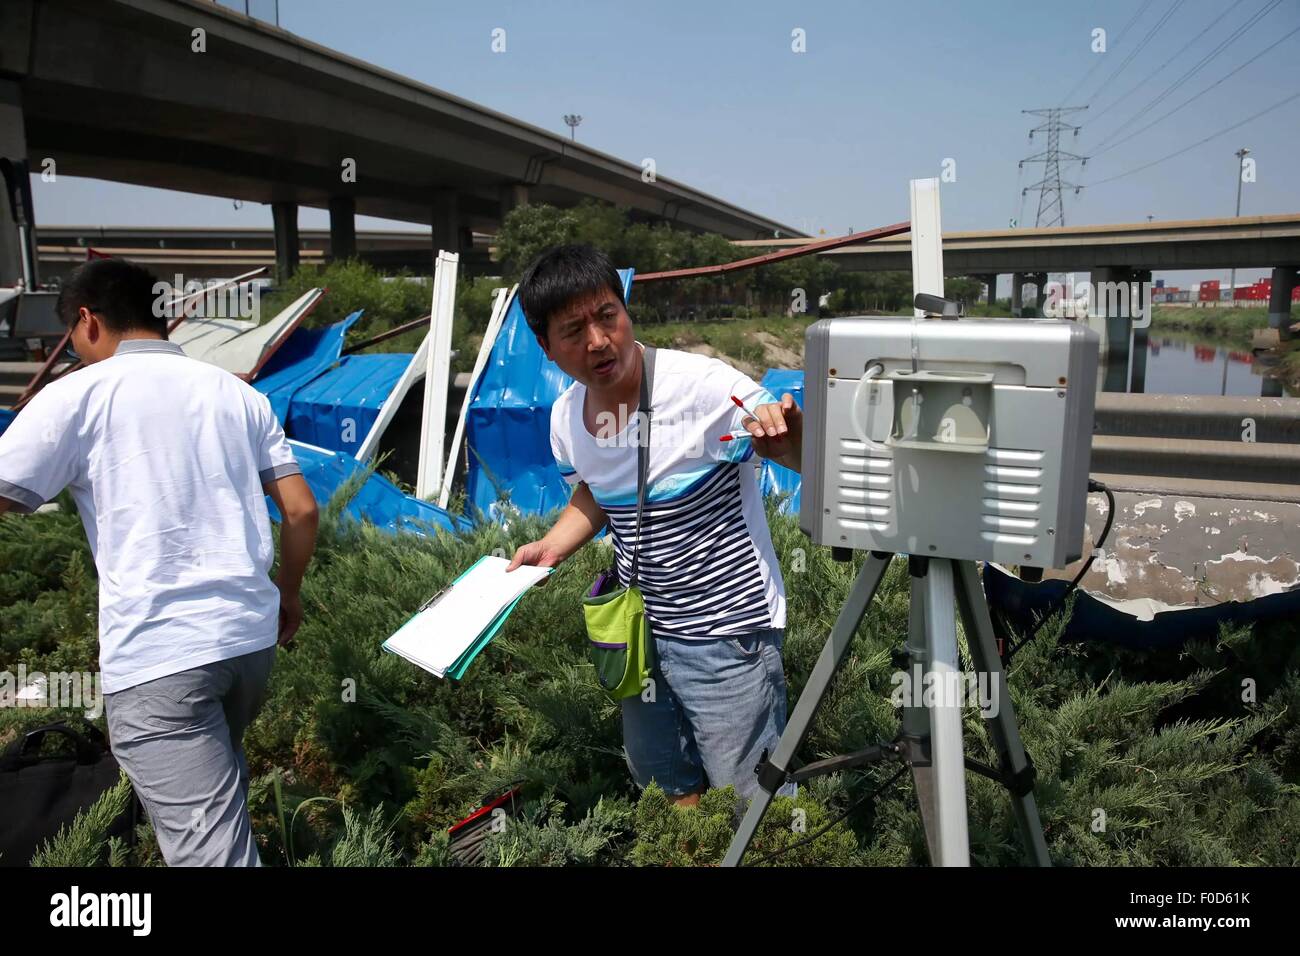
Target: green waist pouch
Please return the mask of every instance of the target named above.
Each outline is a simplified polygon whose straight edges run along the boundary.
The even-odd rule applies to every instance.
[[[642,540],[642,522],[648,479],[651,392],[655,349],[646,346],[643,350],[639,413],[637,417],[638,470],[637,507],[634,541],[629,542],[633,553],[628,585],[620,588],[614,569],[601,574],[582,603],[588,637],[588,651],[601,687],[611,699],[617,700],[638,695],[642,692],[654,666],[653,638],[642,594],[638,586],[638,566]]]
[[[601,687],[611,699],[617,700],[641,694],[653,667],[653,642],[641,592],[637,587],[617,587],[605,594],[584,598],[583,608],[588,638],[588,651]]]

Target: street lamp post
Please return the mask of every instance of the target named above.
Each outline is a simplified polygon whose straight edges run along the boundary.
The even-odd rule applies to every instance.
[[[576,139],[575,131],[577,126],[580,124],[583,118],[579,115],[573,114],[566,114],[563,118],[564,122],[568,125],[571,131],[571,141]]]
[[[1235,216],[1240,217],[1241,199],[1242,173],[1245,157],[1252,151],[1248,148],[1243,147],[1235,153],[1239,161],[1237,169],[1236,210]],[[1230,274],[1230,297],[1229,304],[1235,308],[1235,267],[1233,267]]]

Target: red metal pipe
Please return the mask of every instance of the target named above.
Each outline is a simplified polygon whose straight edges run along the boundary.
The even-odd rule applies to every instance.
[[[48,376],[70,342],[72,331],[71,327],[69,327],[57,346],[49,355],[40,369],[32,379],[16,403],[12,406],[12,410],[16,412],[32,398],[44,383],[44,379]]]
[[[782,250],[724,264],[645,274],[634,275],[634,282],[648,282],[728,273],[827,250],[910,232],[910,222],[902,222],[867,231],[808,244],[790,249]]]
[[[349,355],[419,328],[428,325],[431,319],[431,315],[426,315],[412,321],[385,331],[376,335],[369,339],[346,348],[341,352],[342,356]]]

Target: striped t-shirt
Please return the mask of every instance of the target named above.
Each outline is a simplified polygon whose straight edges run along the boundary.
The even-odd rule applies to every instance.
[[[638,425],[633,407],[623,423],[610,416],[597,420],[596,436],[583,423],[587,387],[575,382],[554,403],[551,421],[552,450],[561,473],[570,484],[585,482],[610,521],[620,582],[629,580],[633,549],[638,548],[640,587],[656,635],[698,639],[740,635],[785,625],[784,587],[770,537],[756,475],[758,463],[749,440],[719,442],[718,437],[739,428],[744,414],[730,399],[735,394],[750,408],[775,400],[767,390],[718,359],[680,351],[657,349],[651,398],[649,478],[640,542],[635,541]]]

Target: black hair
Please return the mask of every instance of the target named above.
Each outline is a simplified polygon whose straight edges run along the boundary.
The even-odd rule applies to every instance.
[[[155,313],[157,277],[145,267],[121,258],[95,259],[78,267],[64,283],[58,299],[57,309],[60,320],[69,327],[75,322],[80,309],[84,307],[100,316],[111,331],[119,333],[136,330],[148,331],[166,337],[168,320],[164,312]]]
[[[625,305],[622,284],[616,269],[605,253],[589,245],[567,244],[552,248],[539,256],[526,268],[520,281],[518,295],[527,322],[534,334],[545,340],[548,336],[548,325],[550,317],[575,301],[608,289]]]

